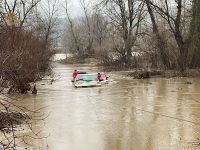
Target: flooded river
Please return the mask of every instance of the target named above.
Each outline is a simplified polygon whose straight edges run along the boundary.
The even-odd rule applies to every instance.
[[[40,135],[48,137],[40,140],[34,139],[29,139],[29,143],[35,144],[33,149],[64,150],[181,150],[200,149],[200,78],[191,79],[187,78],[166,79],[160,78],[154,78],[147,80],[136,80],[129,78],[125,78],[119,73],[109,73],[113,82],[107,85],[95,88],[89,88],[75,89],[70,82],[71,78],[70,75],[74,69],[78,69],[90,72],[96,72],[96,68],[88,67],[77,68],[59,64],[54,68],[54,72],[57,79],[51,86],[47,80],[38,83],[38,90],[39,92],[37,96],[27,95],[19,102],[22,105],[35,110],[42,108],[41,111],[49,116],[43,121],[34,120],[33,125],[35,130],[41,130]],[[184,84],[188,81],[193,84]]]

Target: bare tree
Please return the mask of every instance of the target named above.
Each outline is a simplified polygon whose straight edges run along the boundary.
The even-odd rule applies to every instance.
[[[92,17],[91,19],[89,15],[89,11],[88,7],[90,3],[86,3],[85,0],[80,0],[80,2],[84,12],[87,29],[88,37],[88,42],[86,48],[87,55],[94,55],[93,42],[94,41],[93,37],[92,33],[93,35],[93,28],[95,27],[92,27],[90,19],[91,21]]]
[[[20,27],[21,29],[24,25],[25,21],[27,21],[29,16],[37,5],[38,5],[41,0],[27,0],[29,1],[21,0],[15,0],[11,3],[6,0],[2,0],[2,6],[4,6],[4,7],[1,12],[1,17],[4,22],[4,24],[11,27],[16,26]],[[7,19],[6,18],[5,20],[6,16],[8,16]]]
[[[18,1],[13,1],[8,3],[7,0],[4,0],[3,3],[4,4],[2,16],[3,20],[3,23],[0,36],[0,75],[3,81],[3,84],[7,83],[11,90],[16,92],[25,93],[31,90],[29,82],[34,82],[39,79],[40,74],[44,74],[45,71],[49,68],[49,64],[52,53],[49,49],[49,46],[45,39],[44,35],[38,34],[34,28],[35,22],[30,23],[31,19],[27,16],[34,14],[34,9],[38,3],[31,1],[24,1],[26,2]],[[25,16],[21,16],[24,20],[20,25],[15,24],[15,19],[20,17],[20,14],[26,14]],[[23,13],[19,8],[22,7],[26,7],[22,9],[28,13]],[[9,19],[10,23],[7,23]]]
[[[67,17],[69,24],[72,37],[75,45],[76,53],[80,56],[82,56],[82,52],[80,47],[78,38],[75,32],[74,25],[74,24],[70,15],[69,10],[69,4],[68,0],[64,1],[66,2],[66,6],[65,9]]]
[[[152,11],[151,7],[153,7],[160,16],[165,19],[172,33],[173,34],[178,47],[178,57],[177,59],[179,67],[181,72],[183,72],[185,71],[188,64],[187,62],[188,60],[188,56],[189,46],[191,42],[191,36],[193,33],[193,31],[190,32],[187,37],[184,36],[182,31],[183,5],[183,0],[175,0],[174,2],[176,6],[176,9],[174,14],[172,11],[172,7],[170,10],[170,7],[169,2],[171,5],[171,1],[165,0],[162,1],[164,6],[164,7],[159,5],[152,1],[148,0],[144,1],[146,2],[148,9],[150,16],[151,14],[151,19],[154,26],[154,31],[156,31],[155,21],[153,21],[152,16]],[[174,7],[173,10],[175,9]],[[157,36],[158,38],[158,35]]]
[[[40,14],[37,14],[37,20],[43,29],[40,29],[43,33],[44,34],[46,43],[51,44],[53,44],[53,41],[57,38],[58,38],[56,34],[57,30],[56,29],[58,26],[58,12],[59,14],[58,0],[45,0],[47,1],[43,1],[43,5],[42,5],[38,8],[42,10]]]
[[[101,14],[99,9],[97,8],[96,8],[94,13],[93,16],[93,23],[94,21],[93,25],[94,23],[93,35],[95,40],[98,44],[98,46],[101,50],[103,48],[103,44],[107,39],[108,41],[108,36],[107,38],[108,32],[108,23],[107,18],[106,18]]]
[[[20,27],[22,28],[25,22],[26,21],[29,14],[30,12],[31,14],[31,10],[32,12],[35,7],[36,9],[36,7],[40,2],[42,0],[33,0],[30,2],[26,2],[28,1],[21,0],[20,5],[22,5],[18,7],[17,13],[20,20]]]
[[[2,27],[3,23],[3,4],[1,0],[0,2],[0,29]]]
[[[193,0],[192,13],[192,17],[191,24],[190,28],[191,40],[192,41],[190,47],[192,50],[190,54],[191,55],[191,59],[190,66],[193,67],[200,67],[200,61],[199,63],[200,55],[200,40],[199,42],[200,37],[200,33],[199,29],[200,23],[200,17],[199,19],[200,13],[200,1],[196,0]]]
[[[164,66],[167,66],[165,67],[169,68],[171,67],[169,59],[169,56],[167,54],[167,48],[166,43],[162,37],[159,31],[158,26],[156,22],[156,19],[154,13],[150,4],[150,0],[145,0],[146,5],[150,16],[153,28],[153,33],[155,34],[157,41],[157,45],[160,51],[161,59],[162,62]]]
[[[143,11],[144,3],[136,0],[126,0],[128,1],[120,0],[109,0],[105,2],[105,4],[107,7],[107,15],[110,19],[112,24],[120,34],[123,40],[123,44],[122,48],[124,49],[118,49],[117,51],[121,54],[123,62],[129,66],[131,61],[132,53],[132,49],[136,41],[139,30],[139,25],[140,23],[143,19]]]

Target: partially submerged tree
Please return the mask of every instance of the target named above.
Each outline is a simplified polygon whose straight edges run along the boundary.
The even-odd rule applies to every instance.
[[[2,28],[0,28],[0,70],[1,70],[0,74],[2,81],[1,86],[8,86],[12,89],[21,93],[26,93],[30,88],[29,82],[34,82],[42,77],[40,76],[45,73],[49,67],[51,57],[53,53],[49,50],[50,44],[48,40],[47,42],[46,34],[44,35],[38,32],[37,28],[38,26],[38,22],[34,22],[33,19],[36,15],[36,7],[39,1],[22,1],[24,0],[18,1],[9,2],[6,0],[2,1],[5,4],[1,15],[1,19],[3,20]],[[50,30],[44,31],[44,32],[49,34],[51,29]]]
[[[78,56],[82,57],[83,53],[80,47],[80,45],[78,37],[75,32],[74,24],[72,19],[70,15],[69,8],[69,4],[68,0],[66,0],[66,7],[65,7],[67,18],[69,25],[70,31],[74,45],[75,49],[74,48],[75,52],[76,54],[77,52]]]
[[[191,35],[192,35],[194,31],[192,30],[187,34],[189,35],[185,35],[183,31],[183,11],[184,9],[183,4],[184,0],[175,0],[173,5],[171,5],[172,1],[169,2],[169,0],[162,0],[161,2],[157,3],[151,0],[145,0],[145,2],[147,5],[149,14],[150,14],[153,26],[154,32],[157,36],[158,42],[163,43],[158,47],[160,47],[161,53],[164,57],[166,52],[164,48],[164,43],[161,37],[160,37],[158,29],[156,23],[155,18],[153,14],[152,8],[154,8],[159,15],[166,21],[171,32],[174,36],[174,38],[176,42],[178,50],[177,60],[180,71],[183,72],[185,71],[188,65],[188,58],[189,48],[191,41]],[[164,59],[163,57],[163,60],[165,63]],[[167,61],[166,64],[168,64]]]
[[[105,18],[98,8],[96,8],[94,13],[92,17],[93,17],[93,21],[94,27],[93,31],[94,41],[94,45],[95,47],[100,49],[100,50],[108,47],[106,47],[106,42],[109,38],[108,37],[108,32],[110,32],[108,28],[108,22],[107,18]]]
[[[58,5],[58,0],[45,0],[47,1],[43,1],[43,5],[40,6],[40,9],[44,10],[37,16],[38,22],[41,22],[43,28],[42,31],[45,37],[46,43],[54,44],[53,43],[53,39],[54,41],[57,37],[58,38],[56,34],[56,29],[58,26],[58,14],[59,10]]]
[[[136,41],[139,31],[140,23],[143,19],[143,10],[144,4],[142,1],[132,0],[108,0],[104,3],[105,5],[107,10],[106,13],[110,20],[110,23],[114,26],[115,30],[119,33],[119,35],[122,39],[122,44],[121,48],[116,48],[117,51],[120,55],[123,62],[128,66],[130,66],[131,62],[132,53],[133,47]]]
[[[78,54],[91,53],[93,52],[88,52],[93,49],[100,52],[100,50],[107,55],[112,54],[118,54],[117,58],[114,56],[116,60],[125,66],[129,67],[134,64],[133,53],[137,49],[143,50],[141,45],[145,44],[144,40],[150,40],[154,41],[156,50],[146,50],[139,53],[147,57],[151,55],[158,56],[163,66],[167,69],[178,69],[182,72],[186,71],[187,67],[196,67],[200,65],[198,60],[200,57],[199,48],[198,44],[200,43],[198,40],[199,34],[198,28],[199,24],[199,2],[195,0],[191,1],[187,0],[163,0],[159,1],[153,0],[102,0],[100,4],[96,5],[93,13],[89,13],[87,3],[83,0],[81,0],[84,14],[82,17],[72,19],[69,14],[69,9],[67,9],[68,27],[68,39],[71,50]],[[106,56],[105,59],[110,58]],[[112,53],[109,53],[111,49]]]
[[[87,40],[86,49],[84,50],[86,54],[86,55],[90,56],[94,56],[94,51],[93,44],[94,40],[93,31],[94,27],[90,20],[93,18],[90,18],[89,10],[88,7],[90,3],[88,2],[87,4],[85,0],[80,0],[80,2],[84,12],[85,19],[84,20],[86,21],[84,21],[87,28],[86,29],[87,35],[88,33],[87,37]]]
[[[167,49],[166,43],[164,38],[162,37],[160,32],[159,29],[158,25],[156,21],[156,18],[151,5],[150,2],[150,0],[145,0],[145,1],[147,8],[148,12],[150,16],[153,28],[153,32],[155,35],[155,39],[158,41],[156,42],[158,49],[159,47],[159,51],[161,58],[161,62],[162,60],[163,65],[169,69],[171,68],[170,60],[169,59],[169,55],[167,53],[168,50]]]
[[[6,95],[2,94],[0,94],[0,149],[3,150],[14,150],[21,149],[22,145],[25,149],[34,148],[39,148],[41,145],[36,142],[34,142],[38,144],[37,145],[30,141],[40,141],[47,137],[39,135],[42,132],[38,131],[36,132],[33,127],[35,122],[35,120],[40,121],[44,121],[48,115],[41,112],[41,108],[40,110],[32,110],[28,107],[16,105],[16,101],[20,101],[17,99],[15,99]],[[28,131],[25,134],[24,130]],[[20,132],[23,131],[23,133]]]
[[[191,49],[190,55],[191,59],[190,63],[190,67],[200,67],[200,60],[199,62],[200,58],[200,28],[199,30],[200,22],[200,1],[196,0],[193,0],[192,13],[191,28],[190,26],[191,32],[190,30],[191,34],[190,32],[191,40],[190,50]]]

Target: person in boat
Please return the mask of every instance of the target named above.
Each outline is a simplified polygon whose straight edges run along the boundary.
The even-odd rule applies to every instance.
[[[72,78],[73,78],[72,82],[74,82],[79,72],[77,70],[74,70],[73,74],[72,72]]]
[[[101,82],[102,81],[103,81],[102,75],[99,73],[97,75],[97,81]]]

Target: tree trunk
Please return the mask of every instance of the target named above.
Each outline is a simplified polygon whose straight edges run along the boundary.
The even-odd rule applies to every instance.
[[[192,17],[190,34],[191,34],[191,44],[190,48],[192,49],[192,59],[190,63],[191,63],[190,66],[193,67],[200,67],[200,60],[199,62],[200,58],[200,27],[199,29],[200,23],[200,1],[198,0],[193,0],[193,6],[192,10],[193,12]]]
[[[178,58],[178,62],[180,69],[180,70],[183,74],[186,70],[186,69],[188,66],[187,59],[188,61],[188,52],[189,48],[188,47],[188,43],[186,43],[182,44],[179,48],[179,52],[180,54]]]
[[[164,41],[159,32],[157,24],[155,18],[153,11],[151,7],[150,2],[149,0],[145,0],[145,2],[147,6],[149,15],[150,15],[151,20],[153,27],[153,33],[155,34],[157,41],[157,45],[159,49],[161,57],[161,62],[162,60],[163,65],[169,69],[171,68],[171,67],[168,55],[167,54],[167,50],[165,45],[166,45]]]

